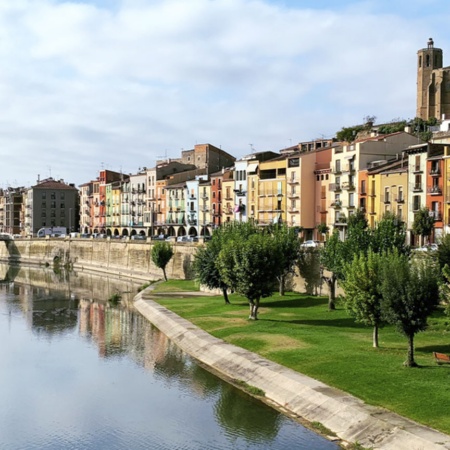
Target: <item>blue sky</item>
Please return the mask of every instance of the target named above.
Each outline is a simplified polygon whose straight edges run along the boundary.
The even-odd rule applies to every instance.
[[[342,127],[361,123],[366,115],[375,115],[379,122],[415,117],[416,53],[433,36],[436,47],[444,49],[444,65],[450,66],[450,3],[439,0],[397,1],[182,0],[87,0],[79,1],[45,0],[0,0],[0,53],[2,60],[0,75],[0,100],[3,106],[0,118],[0,187],[35,184],[36,179],[50,176],[78,184],[94,179],[102,168],[134,174],[142,166],[152,167],[160,156],[178,157],[182,149],[192,148],[197,143],[211,143],[239,157],[249,153],[250,149],[278,151],[292,143],[335,135]]]

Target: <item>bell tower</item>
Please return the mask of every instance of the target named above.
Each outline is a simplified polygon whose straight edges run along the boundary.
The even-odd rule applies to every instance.
[[[443,65],[443,54],[442,49],[434,48],[434,42],[432,38],[430,38],[427,44],[427,48],[420,49],[417,53],[418,57],[417,76],[417,109],[416,116],[425,120],[429,119],[431,117],[436,117],[437,112],[436,107],[436,87],[435,83],[436,71],[438,69],[442,69]]]

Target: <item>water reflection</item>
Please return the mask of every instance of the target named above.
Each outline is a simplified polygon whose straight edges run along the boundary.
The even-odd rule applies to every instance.
[[[134,310],[131,301],[137,290],[137,283],[86,274],[56,274],[47,269],[23,268],[10,272],[9,268],[4,272],[15,275],[0,286],[0,336],[10,344],[0,349],[0,359],[4,368],[0,373],[0,402],[5,406],[0,412],[0,448],[43,449],[77,448],[88,449],[255,449],[331,449],[337,447],[300,426],[272,409],[222,381],[203,369]],[[114,292],[120,292],[124,299],[117,307],[104,300]],[[14,323],[8,328],[3,325]]]

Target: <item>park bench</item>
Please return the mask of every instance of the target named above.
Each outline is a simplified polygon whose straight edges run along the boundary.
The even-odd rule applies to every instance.
[[[450,356],[446,354],[435,352],[433,352],[433,355],[437,364],[450,364]]]

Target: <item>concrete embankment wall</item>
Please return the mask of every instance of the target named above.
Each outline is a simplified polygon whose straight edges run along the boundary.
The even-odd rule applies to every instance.
[[[151,259],[151,251],[153,244],[149,242],[112,240],[108,239],[55,239],[17,239],[13,241],[0,241],[0,262],[6,262],[43,265],[53,265],[56,259],[62,264],[69,264],[73,267],[80,270],[86,269],[117,274],[121,276],[126,276],[145,281],[163,279],[162,270],[156,267]],[[183,243],[173,243],[174,255],[165,270],[169,279],[190,279],[194,277],[192,265],[196,249],[201,244]],[[297,276],[293,278],[291,289],[298,292],[304,292],[304,280]]]
[[[267,360],[253,353],[225,342],[210,335],[152,300],[151,287],[135,296],[135,307],[151,322],[182,349],[225,378],[244,382],[265,392],[265,399],[281,410],[305,419],[310,422],[319,422],[338,436],[343,441],[360,444],[364,448],[384,450],[450,450],[450,436],[430,429],[383,409],[370,406],[353,396],[289,369]]]
[[[0,242],[0,261],[5,262],[44,265],[52,265],[56,260],[63,264],[69,264],[80,270],[86,269],[112,273],[123,276],[146,280],[157,280],[163,277],[162,269],[157,268],[151,260],[151,252],[152,244],[147,242],[123,241],[104,239],[19,239],[12,241]],[[173,244],[174,255],[166,268],[167,276],[173,279],[187,279],[192,278],[192,263],[196,245],[190,244]]]

